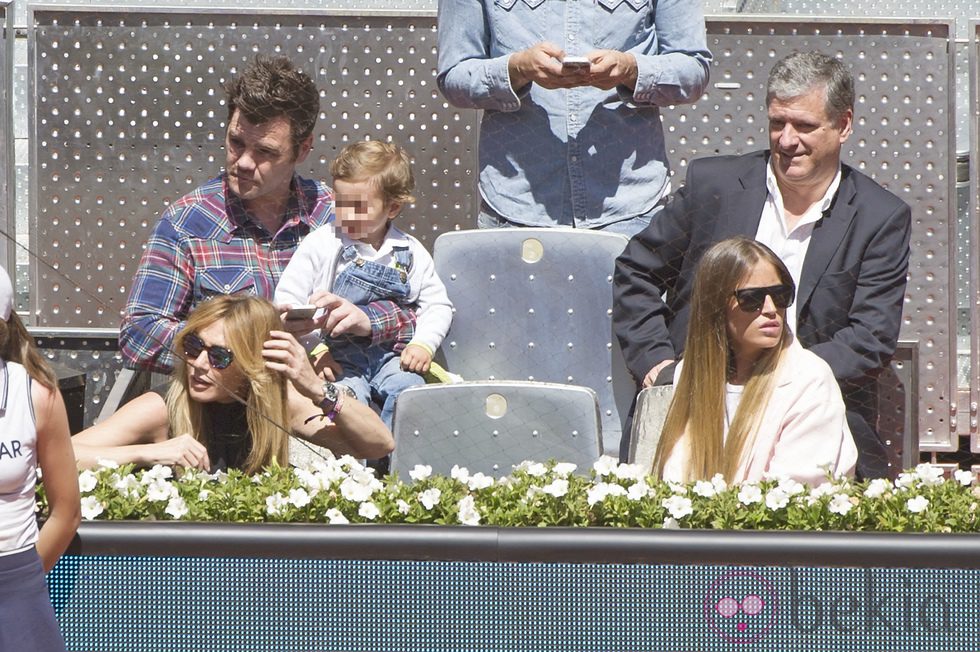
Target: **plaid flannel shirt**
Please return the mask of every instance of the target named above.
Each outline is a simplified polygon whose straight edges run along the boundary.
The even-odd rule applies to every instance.
[[[170,373],[173,369],[172,339],[196,304],[216,295],[246,292],[271,299],[281,274],[302,238],[312,230],[334,220],[333,194],[325,184],[293,175],[293,193],[280,228],[274,235],[249,217],[240,199],[229,188],[223,175],[209,181],[175,202],[165,211],[151,233],[133,281],[120,331],[119,346],[128,367]],[[371,320],[373,342],[408,341],[414,329],[414,313],[385,300],[362,307]]]

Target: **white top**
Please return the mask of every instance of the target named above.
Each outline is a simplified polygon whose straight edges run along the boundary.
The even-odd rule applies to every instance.
[[[845,409],[839,386],[828,364],[814,353],[804,349],[795,339],[785,353],[777,372],[772,393],[765,407],[754,438],[748,441],[733,482],[757,482],[768,476],[787,477],[815,486],[825,482],[828,470],[833,476],[852,475],[857,459],[857,450],[846,421]],[[665,464],[663,474],[664,480],[684,482],[688,453],[688,437],[685,433],[674,447]],[[680,377],[683,360],[675,368],[675,384]],[[732,397],[726,396],[727,404]]]
[[[815,225],[830,206],[839,186],[842,175],[839,167],[836,175],[822,199],[812,204],[802,216],[792,230],[788,230],[783,201],[774,172],[771,164],[766,166],[768,196],[763,208],[755,239],[772,249],[787,267],[798,291],[804,261]],[[794,305],[793,309],[786,311],[786,321],[792,331],[796,333],[797,310],[798,306]]]
[[[408,247],[413,257],[412,265],[408,273],[409,294],[408,303],[417,305],[415,333],[411,343],[424,345],[432,354],[439,348],[449,329],[452,319],[452,306],[443,283],[436,274],[432,257],[418,240],[391,225],[380,249],[376,250],[371,245],[352,239],[329,224],[316,229],[304,238],[287,265],[275,290],[274,300],[277,305],[304,305],[315,291],[332,291],[336,277],[348,266],[341,256],[344,247],[354,244],[363,259],[390,266],[394,264],[394,247]],[[320,340],[307,337],[302,340],[310,348]]]
[[[38,533],[35,515],[35,494],[37,459],[37,437],[29,377],[24,367],[19,364],[0,360],[0,554],[26,549],[37,541]]]

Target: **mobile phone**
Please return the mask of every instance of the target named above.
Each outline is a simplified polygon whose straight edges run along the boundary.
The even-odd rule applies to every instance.
[[[313,318],[319,307],[308,303],[307,305],[295,306],[288,309],[286,313],[286,319],[290,320],[309,319]]]
[[[565,56],[562,62],[562,66],[563,72],[577,72],[587,69],[591,66],[591,62],[584,56]]]

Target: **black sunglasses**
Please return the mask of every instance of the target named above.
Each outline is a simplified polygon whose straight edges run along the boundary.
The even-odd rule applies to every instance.
[[[761,310],[768,295],[777,309],[785,309],[792,305],[794,299],[795,289],[793,285],[781,284],[773,286],[744,288],[733,291],[739,307],[743,312],[756,312]]]
[[[188,360],[194,360],[198,358],[202,351],[207,351],[207,356],[211,367],[220,370],[227,368],[233,362],[234,358],[232,351],[225,347],[216,345],[208,346],[203,342],[197,334],[192,333],[185,336],[183,340],[184,353]]]

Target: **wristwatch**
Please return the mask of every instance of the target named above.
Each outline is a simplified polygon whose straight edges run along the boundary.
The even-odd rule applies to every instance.
[[[322,388],[324,396],[322,400],[318,404],[319,406],[325,414],[333,412],[336,405],[339,399],[340,388],[333,383],[328,381],[323,383]]]

